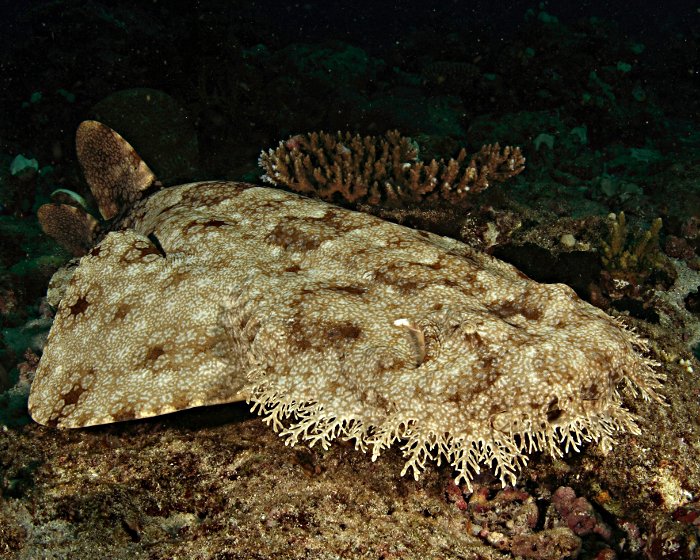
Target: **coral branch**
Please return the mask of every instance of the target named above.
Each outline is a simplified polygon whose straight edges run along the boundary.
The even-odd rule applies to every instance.
[[[322,132],[296,135],[280,143],[277,148],[261,152],[259,162],[265,173],[262,179],[275,185],[283,185],[296,192],[313,195],[327,201],[348,203],[352,205],[366,203],[374,205],[383,204],[400,207],[420,203],[453,205],[463,203],[469,195],[485,190],[494,182],[502,182],[524,170],[525,160],[519,148],[509,146],[503,149],[497,144],[484,146],[469,158],[464,148],[454,159],[425,162],[418,160],[418,149],[411,139],[394,130],[382,136],[362,136],[339,132],[334,135]]]

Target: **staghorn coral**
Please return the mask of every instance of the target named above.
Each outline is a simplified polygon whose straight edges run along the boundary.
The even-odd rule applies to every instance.
[[[519,148],[507,147],[502,150],[498,144],[483,146],[480,151],[468,158],[466,150],[462,149],[456,158],[447,160],[418,161],[418,148],[411,140],[394,130],[380,137],[338,133],[334,135],[322,132],[296,135],[280,143],[278,147],[261,153],[259,163],[265,171],[264,180],[275,185],[282,185],[302,194],[312,195],[331,202],[382,204],[393,206],[403,206],[415,204],[461,204],[471,194],[484,190],[493,182],[502,182],[524,170],[524,159]]]
[[[86,122],[78,129],[78,151],[103,213],[119,215],[113,230],[79,262],[61,302],[31,389],[29,409],[36,422],[66,429],[152,416],[192,407],[246,399],[292,445],[299,441],[327,446],[336,438],[349,439],[374,459],[399,440],[406,460],[402,474],[412,471],[416,477],[429,461],[450,463],[466,485],[487,464],[505,485],[513,483],[528,454],[539,449],[557,456],[595,440],[608,450],[616,432],[638,432],[634,416],[623,407],[617,387],[622,384],[645,398],[655,397],[663,376],[644,355],[647,344],[617,321],[579,299],[568,286],[537,284],[509,265],[455,241],[283,191],[239,183],[205,182],[170,187],[138,199],[153,178],[148,168],[119,135],[97,122]],[[100,163],[114,168],[99,174]]]

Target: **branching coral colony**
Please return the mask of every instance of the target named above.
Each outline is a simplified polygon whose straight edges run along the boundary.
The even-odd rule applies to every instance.
[[[611,214],[610,243],[602,242],[602,262],[607,269],[613,271],[644,271],[649,272],[658,266],[660,253],[659,242],[659,236],[663,223],[661,218],[656,218],[652,223],[649,229],[642,232],[631,242],[628,238],[626,218],[624,212],[620,212],[617,216]]]
[[[282,185],[296,192],[315,196],[330,202],[365,203],[373,205],[382,204],[397,206],[412,204],[457,204],[464,201],[466,197],[484,190],[493,182],[501,182],[520,173],[524,168],[525,161],[519,148],[507,147],[502,150],[498,144],[483,146],[480,151],[468,158],[466,150],[462,149],[454,159],[423,162],[418,160],[418,147],[407,137],[401,136],[398,131],[389,131],[383,136],[353,136],[349,133],[330,134],[322,132],[296,135],[280,143],[277,148],[262,153],[259,162],[265,171],[264,180],[276,185]]]
[[[78,153],[103,215],[118,215],[112,231],[81,259],[61,302],[30,392],[29,407],[35,421],[51,426],[72,428],[152,416],[186,408],[245,399],[291,444],[301,441],[327,446],[335,438],[351,439],[376,459],[384,449],[398,441],[407,460],[403,472],[419,473],[429,461],[448,461],[466,486],[483,465],[489,465],[504,484],[513,484],[529,453],[539,449],[557,455],[593,440],[608,448],[616,431],[638,432],[633,414],[623,408],[617,386],[624,383],[646,398],[655,397],[663,377],[645,355],[645,342],[602,311],[580,300],[568,286],[537,284],[509,265],[456,241],[280,190],[233,182],[202,182],[166,188],[146,196],[155,178],[122,137],[97,122],[86,122],[78,129]]]

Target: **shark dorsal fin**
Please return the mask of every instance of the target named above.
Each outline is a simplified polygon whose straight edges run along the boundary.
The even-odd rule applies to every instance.
[[[157,185],[157,181],[155,175],[139,156],[131,145],[119,134],[100,122],[88,120],[81,123],[76,134],[76,146],[78,158],[87,181],[96,200],[102,217],[108,220],[118,215],[124,208],[132,205],[143,197],[144,192]]]

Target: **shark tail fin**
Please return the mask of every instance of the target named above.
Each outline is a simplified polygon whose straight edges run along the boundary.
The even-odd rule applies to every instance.
[[[42,229],[45,233],[54,239],[74,256],[78,257],[87,253],[94,245],[101,231],[100,224],[93,216],[83,209],[69,204],[49,203],[41,206],[38,210],[38,219]]]
[[[149,191],[160,188],[160,184],[151,170],[123,137],[107,126],[97,121],[88,120],[81,123],[76,133],[76,145],[78,157],[86,179],[97,202],[101,214],[104,219],[110,220],[138,201]]]

